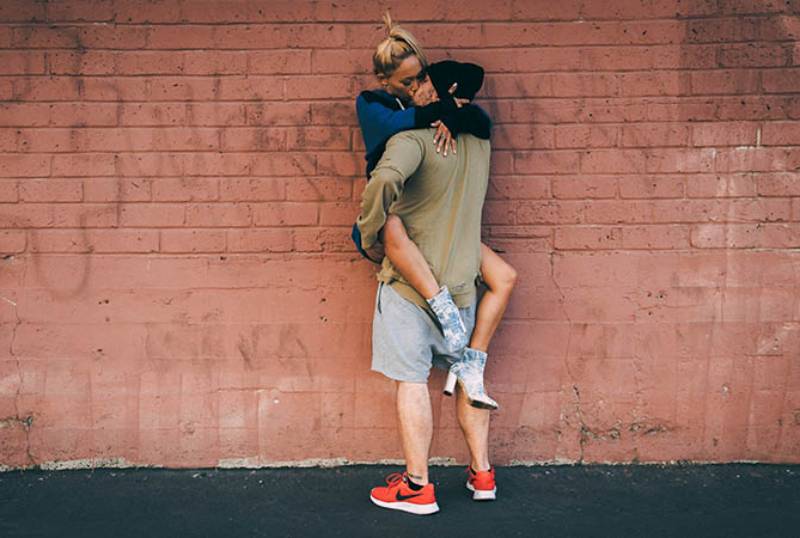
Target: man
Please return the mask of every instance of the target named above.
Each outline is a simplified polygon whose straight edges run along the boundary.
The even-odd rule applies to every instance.
[[[374,170],[362,196],[362,209],[358,221],[363,249],[369,250],[375,247],[388,214],[398,215],[406,227],[409,238],[417,244],[439,283],[449,288],[468,332],[474,327],[481,252],[481,213],[488,185],[490,142],[467,133],[458,136],[455,154],[446,158],[435,150],[434,129],[416,129],[394,135],[388,142],[384,153]],[[373,323],[373,351],[372,368],[397,382],[396,400],[406,471],[388,476],[386,487],[373,488],[370,499],[379,506],[419,514],[430,514],[439,511],[433,484],[429,482],[428,459],[432,433],[432,413],[427,382],[431,365],[448,369],[451,364],[464,358],[461,353],[448,351],[439,325],[427,302],[406,282],[388,259],[384,258],[379,280]],[[460,382],[468,384],[471,380],[459,377],[457,396],[457,416],[471,455],[467,485],[476,500],[494,500],[496,490],[494,474],[488,459],[489,410],[472,407]],[[443,66],[430,65],[429,77],[415,93],[415,104],[424,106],[435,88],[441,96],[466,70],[467,64],[442,62]]]

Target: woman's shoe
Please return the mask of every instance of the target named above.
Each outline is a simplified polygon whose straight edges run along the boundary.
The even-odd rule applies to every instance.
[[[477,408],[495,410],[499,408],[497,402],[487,395],[485,391],[483,378],[487,354],[484,352],[467,347],[461,360],[453,363],[449,370],[443,393],[450,396],[454,393],[457,381],[468,398],[470,405]]]
[[[439,321],[442,328],[445,344],[449,352],[453,353],[464,349],[468,343],[468,337],[466,329],[457,306],[454,302],[447,286],[442,286],[438,294],[427,301]]]

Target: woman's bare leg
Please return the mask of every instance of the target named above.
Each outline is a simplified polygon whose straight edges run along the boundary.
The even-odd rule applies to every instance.
[[[397,270],[415,290],[426,299],[432,298],[439,292],[440,288],[427,262],[417,246],[408,236],[404,225],[400,217],[390,213],[382,231],[385,253]]]
[[[476,323],[470,341],[469,347],[486,352],[490,342],[508,305],[509,299],[517,278],[517,272],[489,247],[481,243],[481,272],[488,289],[484,294],[477,306]]]

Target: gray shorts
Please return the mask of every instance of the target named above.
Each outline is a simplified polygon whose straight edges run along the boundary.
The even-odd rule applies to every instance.
[[[441,330],[438,325],[424,309],[402,297],[392,287],[381,282],[376,293],[375,310],[373,320],[372,345],[373,352],[371,369],[397,381],[426,383],[432,366],[447,370],[452,363],[461,358],[447,351]],[[476,301],[470,307],[458,309],[469,335],[472,331],[475,323]]]

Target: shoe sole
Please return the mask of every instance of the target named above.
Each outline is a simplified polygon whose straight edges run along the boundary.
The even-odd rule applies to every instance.
[[[438,512],[439,508],[437,502],[423,505],[399,501],[393,502],[387,502],[381,501],[370,495],[371,501],[376,505],[388,509],[399,510],[418,515],[429,515]]]
[[[496,487],[491,490],[476,490],[468,480],[466,484],[467,489],[473,492],[473,500],[480,501],[491,501],[496,500],[496,493],[497,489]]]

